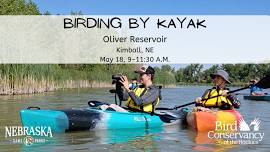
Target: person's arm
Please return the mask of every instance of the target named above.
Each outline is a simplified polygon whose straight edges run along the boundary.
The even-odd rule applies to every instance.
[[[151,87],[153,88],[149,88],[146,93],[142,96],[140,97],[136,96],[134,92],[132,91],[129,92],[129,95],[134,102],[139,106],[141,106],[151,103],[155,102],[156,100],[159,96],[159,88],[155,87]]]
[[[121,90],[122,88],[123,96],[123,101],[127,101],[129,97],[129,95],[127,91],[122,87]]]
[[[155,101],[159,96],[159,92],[160,92],[158,87],[154,86],[151,86],[143,96],[139,97],[137,97],[133,91],[129,89],[129,85],[128,80],[126,76],[122,76],[120,81],[123,85],[123,86],[128,93],[130,97],[138,106],[142,106],[143,105],[148,104]]]
[[[120,82],[121,84],[122,82],[122,86],[119,87],[119,91],[116,93],[119,93],[118,96],[120,97],[119,94],[120,94],[121,95],[121,99],[119,100],[126,101],[127,101],[129,97],[129,96],[128,92],[130,91],[129,87],[129,83],[127,78],[126,76],[122,76]]]
[[[234,108],[239,109],[241,104],[239,100],[235,94],[234,93],[230,93],[229,95],[229,88],[226,88],[222,93],[222,95],[226,97],[227,99],[228,100],[229,100]]]
[[[231,101],[232,104],[234,108],[239,109],[241,105],[241,103],[235,94],[229,94],[227,97],[228,100]]]
[[[207,100],[204,99],[207,94],[209,93],[210,89],[206,90],[202,96],[197,98],[196,97],[195,103],[196,101],[195,106],[203,106],[203,103]]]

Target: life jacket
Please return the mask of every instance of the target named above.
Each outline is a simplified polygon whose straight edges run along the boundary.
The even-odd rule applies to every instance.
[[[203,99],[207,99],[208,100],[204,100],[202,104],[203,107],[212,108],[219,108],[224,110],[231,109],[231,107],[233,107],[232,103],[228,98],[223,96],[219,96],[214,98],[211,98],[211,97],[215,96],[220,95],[222,94],[223,90],[218,89],[214,88],[210,89],[209,89],[207,93],[203,96]],[[209,99],[210,97],[211,99]]]
[[[126,106],[129,108],[136,110],[140,110],[142,111],[154,113],[155,107],[156,106],[159,104],[160,100],[160,95],[154,102],[144,105],[145,106],[140,106],[136,105],[136,104],[129,96],[127,102],[126,101]],[[133,91],[137,97],[141,97],[145,94],[146,94],[148,89],[147,89],[144,87],[136,87]]]

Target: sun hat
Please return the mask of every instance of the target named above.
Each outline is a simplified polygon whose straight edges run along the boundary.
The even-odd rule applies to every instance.
[[[210,76],[212,79],[216,77],[214,76],[221,76],[227,83],[231,84],[231,82],[229,80],[229,75],[226,71],[222,70],[217,70],[216,73],[214,73],[210,74]]]

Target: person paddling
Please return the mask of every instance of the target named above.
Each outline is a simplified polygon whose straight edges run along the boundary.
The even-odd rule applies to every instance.
[[[130,89],[128,79],[126,76],[122,76],[120,82],[122,83],[123,87],[123,100],[126,101],[126,107],[130,110],[135,110],[153,113],[155,109],[155,107],[159,104],[160,98],[160,91],[159,87],[153,84],[153,82],[155,71],[151,66],[143,66],[134,72],[139,74],[142,85],[138,85],[134,90]],[[110,108],[120,112],[129,112],[116,104],[112,104],[110,105],[102,105],[101,108],[103,110]]]
[[[206,90],[202,97],[200,97],[196,98],[196,110],[201,111],[209,110],[209,108],[217,108],[221,110],[227,110],[235,108],[240,108],[240,102],[234,94],[228,94],[229,90],[226,86],[227,83],[231,83],[229,80],[229,76],[227,72],[223,70],[217,70],[216,73],[211,74],[210,76],[212,79],[214,86],[213,88]],[[222,95],[214,98],[210,98],[217,95]]]
[[[254,96],[258,96],[265,95],[265,94],[262,89],[258,87],[255,85],[257,82],[257,80],[256,79],[252,79],[252,81],[251,79],[249,83],[250,87],[250,95]]]

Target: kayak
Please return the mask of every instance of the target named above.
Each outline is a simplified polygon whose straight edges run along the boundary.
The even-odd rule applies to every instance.
[[[255,96],[250,95],[246,96],[243,96],[245,100],[250,100],[263,101],[270,101],[270,95]]]
[[[234,110],[222,110],[218,111],[210,111],[212,112],[206,111],[188,112],[187,116],[186,117],[186,121],[188,125],[189,126],[198,132],[204,132],[211,131],[215,131],[217,123],[229,125],[235,125],[237,122],[237,127],[239,124],[239,120],[243,118],[242,117],[240,113],[238,111]]]
[[[40,108],[34,109],[30,108],[26,109],[20,111],[21,120],[23,127],[36,127],[45,126],[50,127],[51,131],[54,132],[61,133],[71,131],[91,130],[104,129],[122,129],[143,128],[147,129],[150,128],[161,127],[178,124],[185,118],[183,110],[179,111],[160,111],[156,110],[154,116],[148,113],[140,112],[119,112],[106,110],[106,111],[101,110],[97,108],[80,108],[57,110],[41,110]]]

